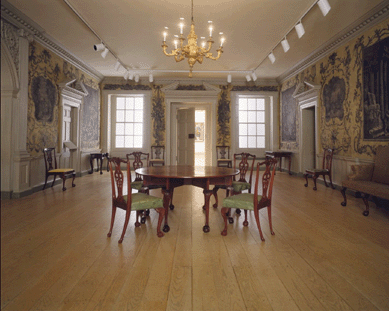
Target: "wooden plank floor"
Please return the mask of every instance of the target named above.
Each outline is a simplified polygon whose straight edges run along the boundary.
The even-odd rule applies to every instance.
[[[242,226],[243,216],[235,216],[235,224],[228,224],[228,234],[225,238],[220,235],[223,225],[220,208],[210,210],[210,232],[206,235],[202,230],[204,221],[202,189],[186,186],[175,189],[174,198],[175,209],[169,213],[170,232],[160,239],[156,235],[157,213],[152,212],[146,223],[135,229],[133,214],[122,245],[117,244],[122,228],[124,219],[122,211],[118,211],[112,238],[107,238],[110,220],[110,179],[107,173],[89,175],[76,179],[76,187],[63,192],[59,185],[20,199],[1,201],[1,310],[235,310],[389,310],[389,211],[372,207],[369,217],[362,216],[363,201],[349,197],[347,208],[341,206],[342,197],[340,192],[319,184],[317,192],[312,190],[312,185],[305,189],[304,179],[276,172],[273,196],[273,224],[275,236],[270,235],[266,210],[261,210],[261,222],[266,241],[261,242],[253,214],[249,216],[249,227]],[[226,192],[219,190],[220,199],[224,198]],[[160,192],[156,189],[152,194],[160,196]]]

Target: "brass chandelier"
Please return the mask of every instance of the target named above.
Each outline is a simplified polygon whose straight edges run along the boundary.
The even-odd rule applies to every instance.
[[[223,52],[223,44],[226,38],[221,37],[220,41],[220,45],[217,51],[217,55],[215,58],[210,51],[214,42],[212,36],[213,27],[211,21],[209,21],[209,31],[208,48],[205,48],[205,41],[203,42],[201,47],[197,46],[197,36],[194,29],[193,8],[193,0],[191,2],[192,6],[191,13],[191,29],[187,38],[188,40],[188,44],[184,45],[185,39],[183,35],[183,22],[179,23],[180,29],[180,37],[176,36],[180,42],[178,48],[178,41],[174,39],[175,49],[171,53],[167,53],[167,49],[168,47],[166,43],[167,32],[162,33],[164,37],[162,46],[164,54],[167,56],[174,56],[176,62],[180,62],[186,58],[188,59],[188,63],[190,67],[189,76],[191,79],[193,67],[197,60],[201,65],[204,57],[214,60],[218,60]]]

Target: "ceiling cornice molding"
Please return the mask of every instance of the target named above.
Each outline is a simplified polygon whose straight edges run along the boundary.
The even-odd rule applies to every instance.
[[[304,70],[324,57],[369,29],[389,17],[389,4],[383,2],[375,8],[367,13],[333,38],[322,45],[316,50],[276,79],[280,85],[281,84]]]
[[[14,7],[6,1],[2,0],[1,7],[1,18],[3,18],[15,26],[26,31],[33,36],[35,40],[73,65],[91,76],[99,82],[105,77],[70,52],[53,38],[46,33],[45,34],[45,30]]]
[[[174,83],[178,83],[188,85],[200,85],[206,83],[213,85],[228,85],[226,79],[210,79],[182,78],[183,79],[173,78],[155,78],[153,84],[160,85],[169,85]],[[256,81],[247,82],[243,77],[242,79],[233,79],[231,85],[248,86],[279,86],[278,82],[274,79],[259,79]],[[131,81],[127,81],[120,77],[106,77],[100,82],[103,84],[125,84],[133,82]],[[150,84],[148,78],[144,78],[140,77],[139,84]]]

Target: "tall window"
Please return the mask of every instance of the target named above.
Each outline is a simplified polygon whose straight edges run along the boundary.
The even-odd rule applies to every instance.
[[[255,98],[249,97],[239,96],[238,103],[238,120],[239,124],[238,133],[238,145],[240,149],[262,148],[266,148],[266,141],[265,137],[266,133],[265,120],[265,98]]]
[[[144,98],[143,95],[136,96],[116,97],[116,123],[114,139],[115,147],[118,148],[142,148],[143,144],[143,130]]]

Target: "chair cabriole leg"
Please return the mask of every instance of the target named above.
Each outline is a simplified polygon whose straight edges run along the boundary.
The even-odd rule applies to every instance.
[[[122,234],[118,242],[118,243],[122,243],[128,224],[130,216],[130,211],[126,211],[125,221],[123,229]]]
[[[341,192],[342,195],[344,199],[343,203],[342,201],[341,204],[342,206],[346,206],[347,203],[346,192],[347,187],[342,187]]]
[[[157,236],[159,237],[163,237],[164,235],[164,234],[161,230],[161,226],[163,219],[165,215],[165,209],[163,208],[157,208],[156,210],[159,214],[158,222],[157,227]]]
[[[116,213],[116,206],[113,205],[112,208],[111,223],[109,233],[106,235],[109,237],[111,237],[113,227]]]
[[[229,208],[222,207],[221,211],[221,215],[222,215],[224,222],[224,226],[225,224],[223,231],[221,233],[222,236],[226,236],[227,234],[227,216],[229,209]]]
[[[271,204],[269,204],[268,208],[267,206],[268,213],[269,225],[271,234],[274,235],[275,235],[275,234],[272,227],[272,217],[271,208]]]
[[[254,208],[254,213],[257,224],[257,225],[260,235],[262,241],[265,241],[265,239],[264,239],[260,224],[259,215],[259,210],[256,208]]]

